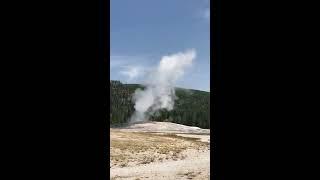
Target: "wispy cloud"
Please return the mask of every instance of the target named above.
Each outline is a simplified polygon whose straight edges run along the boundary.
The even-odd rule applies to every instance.
[[[110,70],[113,75],[113,76],[117,76],[121,80],[128,82],[133,82],[150,71],[150,59],[151,58],[146,55],[142,55],[138,56],[138,55],[134,56],[120,55],[114,55],[110,56]]]
[[[127,56],[113,55],[111,56],[110,57],[110,68],[112,69],[122,67],[128,64],[132,58],[133,57]]]
[[[207,5],[203,5],[197,9],[196,14],[196,15],[200,20],[210,22],[210,6],[206,4]]]
[[[206,8],[203,13],[203,17],[206,19],[210,21],[210,8]]]
[[[116,68],[123,68],[127,66],[129,66],[135,64],[142,64],[149,60],[150,58],[149,56],[145,55],[111,55],[110,58],[110,67],[111,69]]]
[[[135,79],[145,73],[144,72],[144,71],[142,67],[140,66],[125,66],[119,73],[123,75],[128,77],[128,81],[131,81]]]
[[[205,0],[201,1],[198,2],[202,2],[199,4],[201,4],[199,9],[198,10],[198,14],[200,17],[201,18],[207,21],[210,21],[210,0]]]

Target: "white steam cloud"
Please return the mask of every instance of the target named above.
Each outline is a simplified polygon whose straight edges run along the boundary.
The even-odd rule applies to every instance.
[[[193,49],[181,52],[167,56],[163,56],[158,66],[153,72],[149,74],[146,85],[146,87],[144,90],[138,89],[134,92],[133,99],[135,103],[135,111],[133,115],[130,120],[130,122],[137,122],[144,121],[148,120],[148,117],[156,112],[161,109],[172,110],[174,106],[174,102],[176,98],[174,89],[176,81],[184,75],[186,69],[192,65],[193,61],[196,57],[196,51]]]

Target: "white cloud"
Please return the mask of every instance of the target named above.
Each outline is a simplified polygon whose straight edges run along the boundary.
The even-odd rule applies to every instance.
[[[122,67],[126,65],[131,61],[129,60],[133,58],[129,56],[120,56],[116,55],[114,56],[110,56],[110,68],[112,69]]]
[[[143,72],[144,72],[142,67],[138,66],[126,66],[122,68],[124,69],[119,72],[119,73],[128,77],[128,81],[134,80],[135,79],[143,74]]]
[[[110,66],[111,76],[115,77],[119,80],[121,80],[127,83],[132,83],[137,80],[142,76],[149,72],[151,68],[150,63],[151,57],[147,55],[130,55],[132,56],[124,55],[111,55],[110,58]]]
[[[151,57],[147,55],[111,55],[110,58],[110,67],[111,69],[116,68],[125,68],[126,66],[130,66],[140,64],[144,64],[149,61]]]
[[[205,19],[210,20],[210,8],[206,8],[204,11],[203,16]]]

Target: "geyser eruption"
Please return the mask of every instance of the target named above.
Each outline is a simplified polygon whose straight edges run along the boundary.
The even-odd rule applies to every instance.
[[[181,52],[167,56],[163,56],[159,64],[152,73],[150,73],[146,81],[146,86],[144,90],[138,89],[134,92],[133,99],[135,103],[135,111],[130,120],[130,122],[139,122],[148,120],[148,117],[156,112],[161,109],[172,110],[174,106],[174,102],[176,98],[174,89],[176,81],[183,76],[186,69],[191,66],[193,61],[196,57],[196,51],[192,49],[185,52]]]

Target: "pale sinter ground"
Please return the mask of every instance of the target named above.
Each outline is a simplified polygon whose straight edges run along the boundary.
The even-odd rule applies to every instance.
[[[209,179],[210,175],[210,149],[209,145],[210,141],[210,130],[187,126],[166,122],[146,122],[148,123],[135,124],[125,128],[111,128],[110,131],[111,144],[110,155],[110,179],[131,179],[133,180],[152,179],[174,180],[177,179]]]

